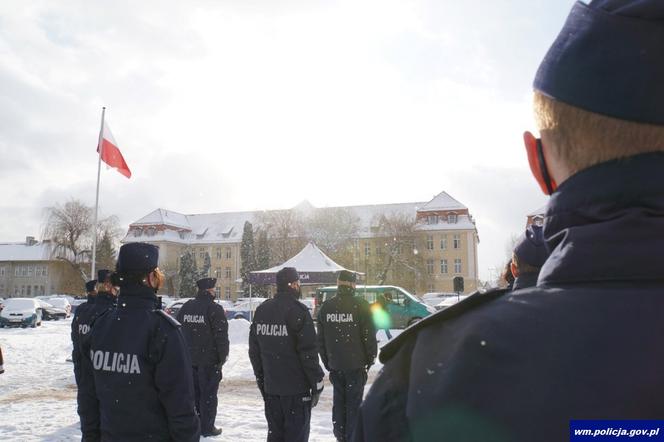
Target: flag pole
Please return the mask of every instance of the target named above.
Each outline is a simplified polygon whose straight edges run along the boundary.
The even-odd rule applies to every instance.
[[[102,152],[102,145],[104,121],[105,111],[105,107],[102,108],[101,124],[98,141],[98,167],[96,193],[93,225],[93,234],[92,257],[91,270],[90,279],[94,279],[95,272],[96,256],[97,231],[98,211],[99,190],[100,184],[100,172]]]

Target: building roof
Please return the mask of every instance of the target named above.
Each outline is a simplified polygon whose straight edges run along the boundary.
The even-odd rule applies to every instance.
[[[191,245],[217,243],[240,243],[245,222],[257,223],[262,211],[229,212],[186,215],[161,208],[130,224],[130,230],[122,241],[123,243],[143,241],[152,242],[166,241]],[[443,191],[442,192],[428,202],[403,203],[336,207],[332,209],[345,209],[352,213],[358,223],[358,238],[369,238],[378,236],[377,227],[382,216],[400,215],[415,218],[418,211],[427,210],[458,210],[467,208]],[[477,230],[474,222],[469,215],[460,214],[456,223],[441,222],[437,224],[420,224],[417,229],[426,230]],[[317,209],[304,200],[293,209],[295,210],[310,213]],[[167,226],[167,229],[149,229],[157,226]]]
[[[52,252],[51,244],[42,242],[29,245],[25,243],[0,243],[0,261],[46,261],[51,260]]]
[[[419,210],[422,211],[453,210],[462,210],[468,208],[462,204],[444,191],[437,195],[430,201],[423,205]]]

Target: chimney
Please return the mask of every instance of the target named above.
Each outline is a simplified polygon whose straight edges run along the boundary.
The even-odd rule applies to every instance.
[[[33,236],[27,236],[26,239],[26,245],[31,246],[37,243],[37,242]]]

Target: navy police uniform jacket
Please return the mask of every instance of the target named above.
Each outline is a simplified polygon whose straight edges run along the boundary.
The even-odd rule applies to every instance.
[[[537,287],[510,292],[500,291],[477,294],[418,323],[382,349],[380,358],[386,365],[363,402],[353,441],[568,441],[571,419],[661,419],[664,414],[664,348],[662,344],[664,304],[664,154],[650,154],[597,165],[568,178],[550,199],[544,233],[551,255],[541,270]]]
[[[129,286],[121,289],[117,307],[98,317],[92,324],[92,331],[82,340],[81,349],[83,353],[81,375],[78,400],[83,441],[143,441],[148,440],[171,441],[198,441],[200,435],[199,420],[195,413],[191,361],[179,324],[163,311],[156,309],[157,299],[152,289],[142,286]]]
[[[315,331],[312,319],[307,307],[289,293],[277,293],[273,299],[266,300],[257,308],[250,328],[249,347],[249,355],[256,378],[266,394],[280,396],[292,396],[309,393],[316,390],[324,375],[319,363]]]
[[[91,329],[91,324],[95,318],[109,309],[115,307],[115,297],[110,293],[100,292],[94,296],[88,296],[87,301],[77,307],[72,321],[71,330],[71,337],[73,346],[72,355],[72,360],[74,364],[74,371],[76,383],[78,384],[80,374],[81,356],[80,345],[81,337],[89,333]]]
[[[228,324],[223,307],[215,302],[212,296],[206,291],[199,291],[196,298],[185,303],[178,313],[177,318],[182,325],[182,330],[188,344],[193,366],[211,366],[224,364],[227,359],[229,351]]]
[[[376,332],[368,303],[364,299],[354,296],[352,291],[346,294],[340,293],[323,303],[317,315],[318,344],[320,355],[324,365],[329,370],[353,370],[367,367],[373,364],[377,353]]]

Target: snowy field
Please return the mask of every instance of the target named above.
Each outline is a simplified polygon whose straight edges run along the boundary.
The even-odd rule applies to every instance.
[[[3,349],[5,374],[0,375],[0,441],[80,441],[79,421],[76,411],[76,392],[72,364],[66,361],[71,352],[70,329],[71,319],[64,321],[44,321],[42,326],[35,329],[0,329],[0,345]],[[231,342],[229,359],[223,370],[224,377],[219,390],[219,405],[216,425],[223,428],[223,435],[212,438],[201,438],[201,440],[230,441],[265,441],[267,428],[263,412],[263,402],[256,387],[248,355],[248,322],[244,320],[230,320],[229,325],[229,335]],[[331,418],[332,402],[332,387],[326,377],[326,386],[318,405],[312,412],[310,441],[334,441]],[[377,363],[370,372],[367,389],[380,368]],[[380,331],[377,337],[385,342],[384,332]],[[398,334],[400,330],[392,330],[393,335]]]

